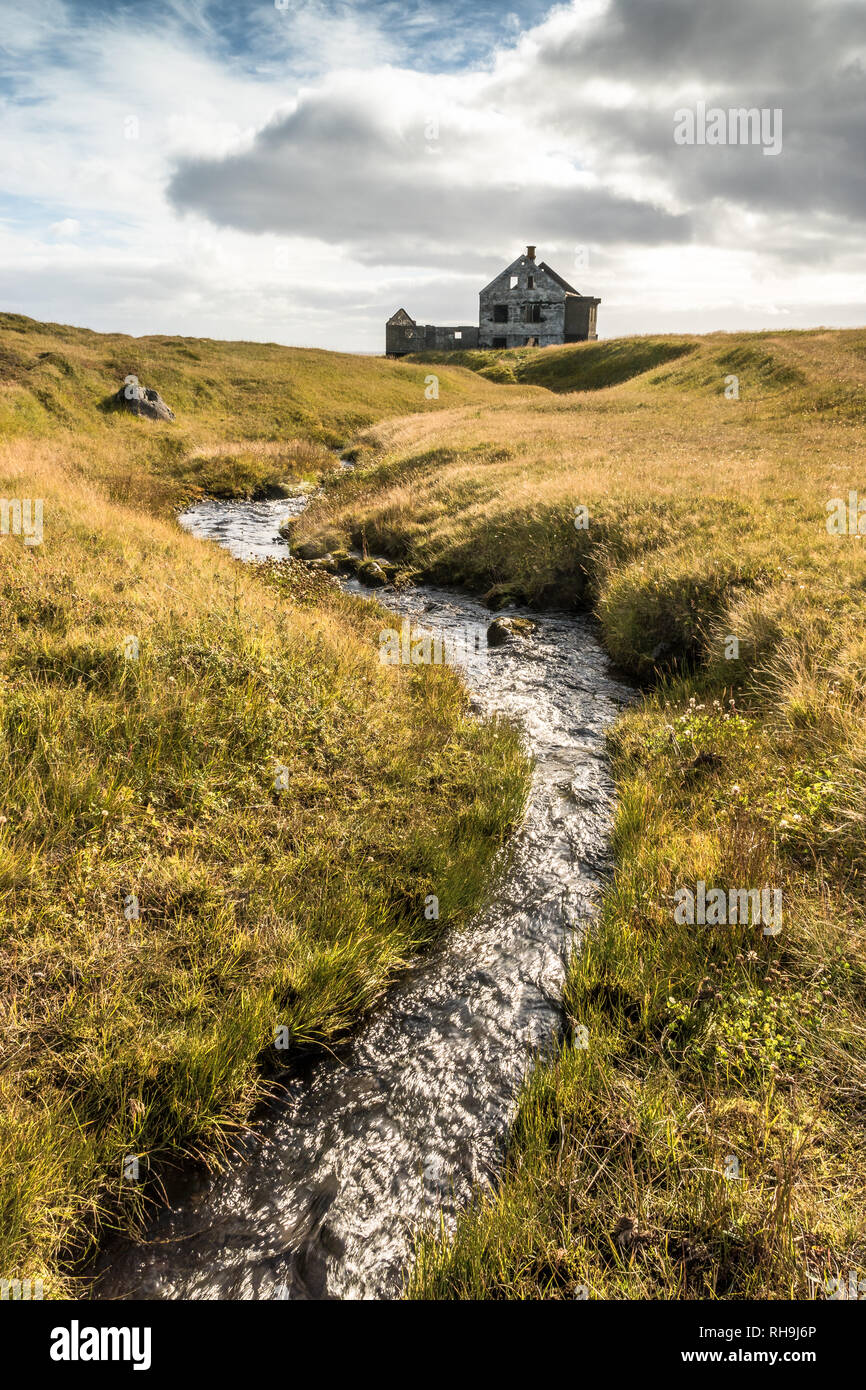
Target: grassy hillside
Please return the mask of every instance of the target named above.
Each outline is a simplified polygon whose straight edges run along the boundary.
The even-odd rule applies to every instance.
[[[47,1296],[69,1290],[76,1262],[105,1223],[134,1223],[159,1161],[192,1152],[218,1159],[275,1073],[303,1048],[328,1044],[352,1024],[435,931],[462,920],[478,902],[491,856],[520,812],[527,770],[513,731],[469,718],[459,683],[446,669],[380,666],[376,614],[293,565],[272,583],[181,532],[169,514],[177,499],[197,486],[251,492],[318,468],[322,443],[344,442],[356,426],[390,412],[424,408],[424,368],[247,344],[109,337],[0,316],[0,497],[44,499],[44,541],[32,547],[13,534],[0,538],[0,1004],[4,1042],[0,1089],[0,1275],[45,1280]],[[178,413],[176,425],[126,418],[98,408],[129,371],[157,388]],[[442,396],[484,403],[502,391],[465,372],[442,370]],[[439,897],[439,923],[424,917],[426,894]],[[276,1028],[289,1029],[290,1051],[275,1050]],[[139,1158],[139,1182],[127,1178],[128,1159]]]
[[[346,444],[358,430],[385,417],[493,401],[503,393],[462,366],[445,367],[439,375],[439,398],[427,400],[425,382],[430,368],[385,359],[268,344],[102,334],[74,327],[38,323],[21,315],[0,313],[0,438],[50,439],[65,430],[92,454],[91,441],[100,441],[93,466],[111,496],[128,501],[146,486],[151,504],[189,495],[278,495],[297,480],[333,466],[332,451]],[[129,374],[157,389],[178,418],[155,431],[151,424],[107,409],[107,401]],[[141,460],[146,461],[147,482],[140,478]]]
[[[456,353],[437,353],[419,354],[410,360],[431,364],[460,365],[472,369],[485,379],[507,384],[531,384],[556,392],[574,392],[607,388],[690,353],[698,347],[698,339],[666,336],[609,340],[582,345],[576,349],[572,346],[499,350],[473,350]]]
[[[537,1068],[523,1095],[504,1177],[459,1223],[453,1240],[423,1239],[412,1292],[418,1297],[810,1298],[826,1277],[864,1268],[863,1103],[866,1063],[864,913],[866,562],[859,534],[829,534],[827,503],[856,489],[866,502],[866,330],[623,340],[566,348],[460,355],[489,379],[548,387],[552,393],[383,423],[365,434],[356,475],[334,480],[301,529],[331,545],[361,538],[432,579],[467,584],[495,604],[512,599],[588,606],[616,663],[647,686],[645,700],[617,727],[611,744],[619,794],[614,873],[597,931],[572,964],[566,995],[571,1029],[556,1063]],[[753,925],[679,925],[673,917],[677,891],[702,882],[725,890],[779,887],[785,908],[778,936]]]
[[[645,336],[606,340],[560,347],[484,350],[418,355],[405,361],[467,367],[489,381],[539,387],[562,394],[606,389],[641,376],[645,386],[680,386],[717,396],[721,376],[745,372],[755,399],[765,397],[768,389],[798,387],[801,410],[817,405],[823,410],[849,405],[855,414],[862,409],[862,330],[847,331],[803,330],[774,333]],[[662,372],[652,371],[678,361],[677,368]]]

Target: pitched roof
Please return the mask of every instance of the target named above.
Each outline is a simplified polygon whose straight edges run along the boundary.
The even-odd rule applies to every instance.
[[[576,289],[548,265],[544,262],[541,262],[538,267],[543,270],[557,283],[567,292],[580,296],[580,292]]]
[[[519,256],[509,265],[503,268],[488,284],[483,287],[480,293],[483,293],[494,285],[503,275],[514,272],[516,268],[521,266],[526,262],[527,258],[524,254]]]
[[[415,322],[404,309],[400,308],[387,321],[387,326],[402,325],[410,325],[414,326]]]
[[[571,293],[583,298],[578,291],[546,263],[530,261],[524,253],[501,271],[486,285],[482,288],[481,294],[488,290],[506,274],[515,273],[516,269],[521,268],[528,264],[532,265],[548,274],[566,293]]]

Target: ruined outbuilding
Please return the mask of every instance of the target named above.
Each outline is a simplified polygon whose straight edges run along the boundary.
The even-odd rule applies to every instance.
[[[386,323],[386,356],[399,356],[425,351],[453,351],[472,348],[503,348],[556,345],[597,339],[596,314],[600,299],[582,294],[544,262],[536,262],[536,247],[528,246],[525,252],[479,292],[479,324],[454,326],[420,325],[401,307]]]

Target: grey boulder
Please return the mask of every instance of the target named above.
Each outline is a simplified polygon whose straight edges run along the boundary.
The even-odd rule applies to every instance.
[[[505,645],[513,641],[515,637],[528,637],[536,631],[536,624],[526,618],[503,616],[495,619],[490,623],[487,629],[487,643],[489,647],[497,647]]]
[[[126,382],[116,394],[115,399],[118,406],[137,416],[156,420],[171,421],[175,420],[175,415],[155,389],[142,387],[136,382]]]

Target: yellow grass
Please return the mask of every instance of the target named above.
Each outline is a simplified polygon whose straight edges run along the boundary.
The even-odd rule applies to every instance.
[[[235,492],[282,486],[332,460],[321,442],[361,420],[423,398],[423,369],[245,345],[118,340],[6,319],[0,335],[0,497],[44,500],[44,542],[29,547],[19,535],[0,536],[0,1027],[4,1041],[0,1086],[0,1276],[44,1280],[47,1297],[74,1290],[80,1263],[107,1224],[135,1227],[166,1163],[195,1152],[216,1163],[278,1073],[302,1049],[330,1044],[368,1009],[434,932],[465,919],[480,899],[490,858],[519,814],[527,771],[514,731],[470,718],[459,682],[448,670],[386,667],[379,664],[377,614],[293,563],[272,583],[177,528],[171,507],[194,486],[201,452],[227,460],[211,470]],[[177,425],[124,418],[96,408],[128,366],[180,411]],[[312,415],[320,374],[319,429],[282,425],[293,372]],[[439,897],[438,924],[423,913],[428,893]],[[278,1028],[289,1029],[290,1051],[275,1049]],[[453,376],[471,396],[475,378],[464,370]]]
[[[643,702],[618,727],[610,745],[619,789],[615,869],[595,935],[573,962],[566,996],[571,1027],[558,1062],[538,1068],[525,1090],[503,1180],[459,1221],[455,1239],[422,1238],[413,1292],[421,1297],[762,1297],[822,1297],[827,1280],[863,1266],[863,1091],[866,1074],[864,915],[866,536],[828,533],[828,503],[856,489],[866,502],[866,331],[787,333],[634,340],[504,354],[465,354],[458,359],[493,379],[547,387],[551,394],[381,423],[361,441],[362,472],[333,482],[299,529],[333,546],[362,538],[418,574],[471,586],[495,605],[509,600],[589,606],[616,665],[648,686]],[[778,937],[753,926],[684,926],[674,922],[675,893],[701,880],[728,890],[772,885],[783,889],[784,926]],[[588,507],[588,528],[573,525],[580,506]],[[737,1158],[739,1177],[726,1176],[727,1158]],[[734,375],[740,399],[725,397]]]

